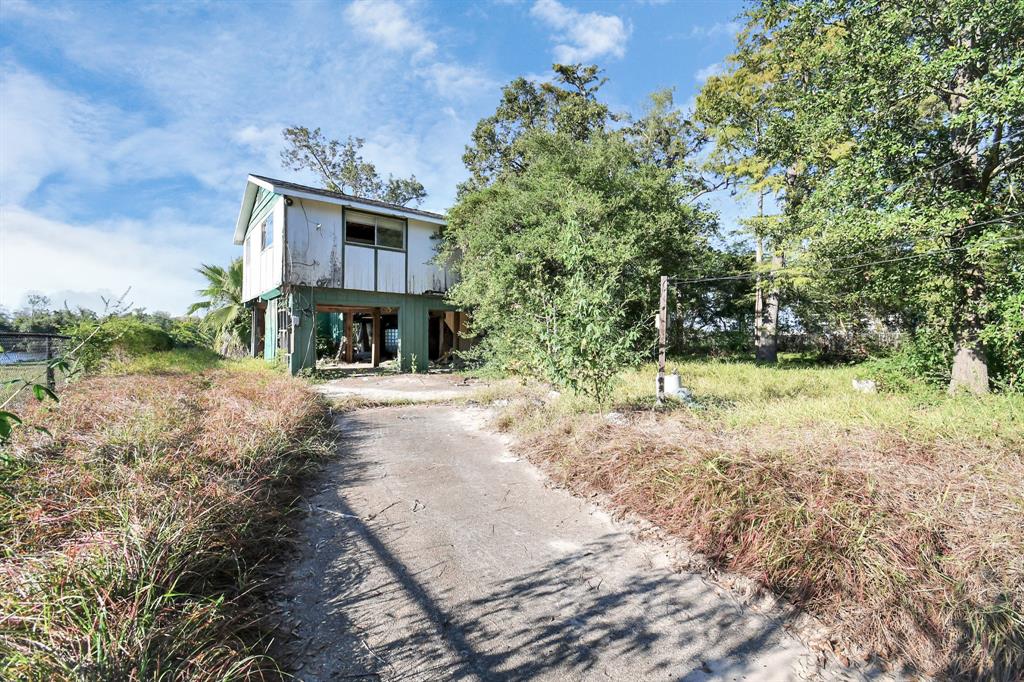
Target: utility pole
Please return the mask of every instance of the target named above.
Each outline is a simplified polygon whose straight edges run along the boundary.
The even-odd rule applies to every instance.
[[[657,387],[657,404],[662,404],[665,399],[665,377],[666,355],[667,309],[668,277],[663,275],[660,279],[660,294],[659,309],[657,321],[658,337],[658,364]]]

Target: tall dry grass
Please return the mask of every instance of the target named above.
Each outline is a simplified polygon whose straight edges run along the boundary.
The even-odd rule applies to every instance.
[[[1018,397],[996,396],[986,400],[856,393],[848,385],[857,368],[761,368],[749,363],[694,363],[683,365],[684,382],[694,390],[696,405],[662,412],[642,407],[653,385],[650,372],[630,372],[622,377],[616,407],[626,415],[612,419],[570,397],[543,403],[534,396],[511,403],[498,422],[520,432],[519,448],[575,490],[605,493],[616,507],[639,514],[684,539],[719,566],[751,576],[834,626],[839,635],[895,662],[908,662],[917,669],[954,678],[1018,680],[1024,672],[1024,425]]]
[[[173,372],[160,360],[158,372],[90,377],[68,389],[56,407],[38,406],[30,420],[47,425],[53,437],[22,430],[0,463],[0,679],[225,680],[279,677],[276,664],[266,654],[270,638],[263,622],[261,568],[281,550],[296,480],[327,447],[324,408],[300,382],[274,372],[227,368]]]

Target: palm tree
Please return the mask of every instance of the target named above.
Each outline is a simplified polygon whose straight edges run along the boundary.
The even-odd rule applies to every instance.
[[[187,309],[190,315],[201,310],[207,311],[202,323],[214,333],[220,344],[220,352],[226,356],[230,351],[238,353],[245,347],[249,331],[250,321],[243,305],[242,296],[242,258],[236,258],[226,269],[220,266],[203,264],[196,270],[207,279],[207,286],[195,292],[204,299],[193,304]]]

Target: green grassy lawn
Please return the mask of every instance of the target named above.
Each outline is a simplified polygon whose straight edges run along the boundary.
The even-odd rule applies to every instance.
[[[866,376],[864,366],[819,366],[792,358],[772,368],[747,361],[703,361],[686,359],[668,363],[694,395],[694,403],[654,407],[654,364],[623,371],[606,405],[565,394],[553,399],[547,387],[505,379],[481,392],[481,401],[505,400],[497,424],[518,434],[519,449],[580,493],[603,492],[613,506],[641,515],[684,539],[718,565],[750,576],[823,619],[853,653],[864,649],[930,673],[980,679],[1016,679],[1024,670],[1024,413],[1024,395],[946,396],[941,390],[922,388],[912,394],[858,393],[850,380]]]
[[[79,379],[62,391],[59,404],[29,402],[21,415],[27,424],[46,426],[51,435],[20,428],[0,459],[0,679],[123,680],[163,679],[216,680],[280,678],[280,672],[268,653],[271,631],[264,619],[262,568],[281,551],[298,479],[328,448],[324,407],[303,382],[257,362],[224,360],[206,351],[183,349],[113,364],[107,373]]]

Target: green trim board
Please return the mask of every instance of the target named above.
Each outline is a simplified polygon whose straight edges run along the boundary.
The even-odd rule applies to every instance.
[[[279,297],[282,295],[282,291],[278,288],[274,288],[260,295],[259,299],[266,301],[269,301]]]
[[[269,299],[265,310],[264,339],[264,359],[269,362],[275,359],[277,355],[277,338],[278,334],[277,321],[277,312],[280,298]]]
[[[411,371],[414,357],[417,370],[424,371],[429,367],[429,311],[434,310],[454,311],[459,310],[439,297],[355,290],[307,287],[294,287],[289,295],[290,315],[299,317],[299,325],[294,331],[294,351],[289,358],[289,370],[294,374],[305,368],[315,367],[316,353],[315,349],[316,305],[398,308],[399,345],[398,352],[401,371]]]
[[[261,187],[258,190],[250,217],[247,233],[251,230],[254,225],[259,223],[273,208],[276,203],[281,197],[281,195],[273,193]]]

